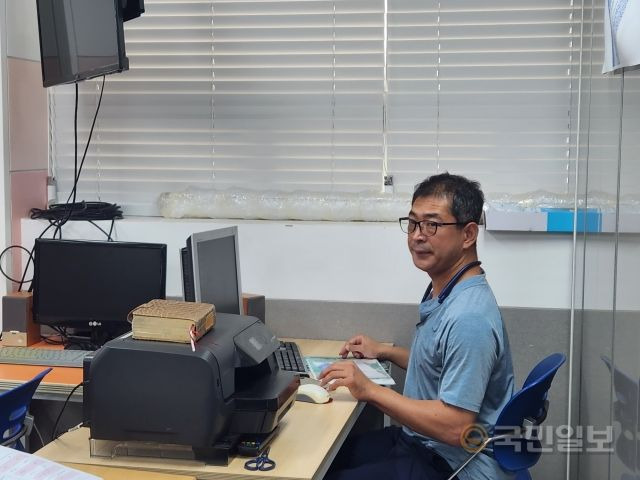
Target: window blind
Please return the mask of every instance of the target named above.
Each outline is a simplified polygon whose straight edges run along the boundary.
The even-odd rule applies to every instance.
[[[573,8],[570,1],[548,0],[511,2],[506,0],[425,2],[420,0],[399,0],[390,2],[388,66],[389,86],[389,166],[398,188],[406,190],[425,174],[447,170],[479,180],[486,192],[522,193],[540,189],[566,194],[568,183],[572,126],[570,112],[572,99],[574,66],[579,58],[573,56],[573,43],[579,36],[573,33]]]
[[[385,175],[393,175],[395,192],[410,192],[414,184],[431,173],[447,170],[480,179],[486,192],[520,192],[541,188],[563,192],[567,187],[570,142],[573,51],[572,7],[569,0],[527,0],[523,2],[458,0],[438,3],[421,0],[328,0],[200,1],[146,0],[146,14],[124,25],[130,71],[107,77],[102,106],[80,182],[78,198],[118,202],[128,215],[157,215],[156,199],[162,191],[179,191],[189,186],[224,189],[239,187],[260,190],[355,192],[380,189]],[[50,151],[60,200],[66,199],[73,180],[73,86],[50,88]],[[99,94],[99,80],[80,83],[80,146],[85,141]]]

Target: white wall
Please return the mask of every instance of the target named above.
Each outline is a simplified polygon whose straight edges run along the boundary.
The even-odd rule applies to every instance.
[[[6,15],[7,55],[13,57],[40,61],[37,16],[36,0],[6,0]]]
[[[406,237],[395,223],[286,222],[272,221],[172,220],[133,217],[116,222],[115,236],[116,240],[166,243],[168,247],[167,295],[181,295],[181,288],[178,251],[191,233],[238,224],[239,233],[242,284],[244,292],[261,293],[270,298],[306,299],[392,303],[418,303],[429,281],[426,275],[414,267],[406,246]],[[479,254],[500,306],[511,306],[547,308],[570,308],[572,239],[570,235],[493,233],[481,231],[479,242]],[[63,238],[104,239],[104,235],[91,225],[83,222],[72,222],[64,227]],[[23,243],[28,249],[47,224],[42,221],[22,220]],[[108,230],[109,222],[103,222],[102,227]]]

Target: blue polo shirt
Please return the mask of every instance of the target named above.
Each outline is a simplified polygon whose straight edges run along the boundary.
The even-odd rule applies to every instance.
[[[495,423],[499,413],[513,395],[514,381],[511,355],[506,331],[494,296],[484,275],[476,275],[460,281],[453,289],[448,297],[440,305],[437,298],[429,298],[420,304],[420,318],[411,348],[404,390],[404,395],[411,398],[437,400],[477,413],[477,422],[488,432]],[[458,476],[459,480],[508,480],[515,477],[511,474],[503,471],[492,457],[480,453]],[[456,470],[471,454],[460,447],[453,447],[417,433],[404,426],[405,433],[418,437],[428,447],[438,452]]]

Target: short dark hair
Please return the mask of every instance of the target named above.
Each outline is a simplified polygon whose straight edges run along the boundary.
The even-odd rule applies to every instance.
[[[441,174],[431,176],[426,179],[415,187],[412,202],[412,206],[418,198],[432,196],[450,199],[450,209],[457,222],[466,223],[472,222],[481,223],[484,200],[484,196],[479,183],[476,181],[470,180],[462,176],[450,174],[446,172]]]

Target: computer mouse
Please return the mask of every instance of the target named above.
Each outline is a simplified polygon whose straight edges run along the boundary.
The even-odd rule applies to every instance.
[[[296,398],[296,400],[305,402],[318,403],[326,403],[330,401],[331,397],[327,390],[320,385],[310,384],[304,384],[299,386]]]

